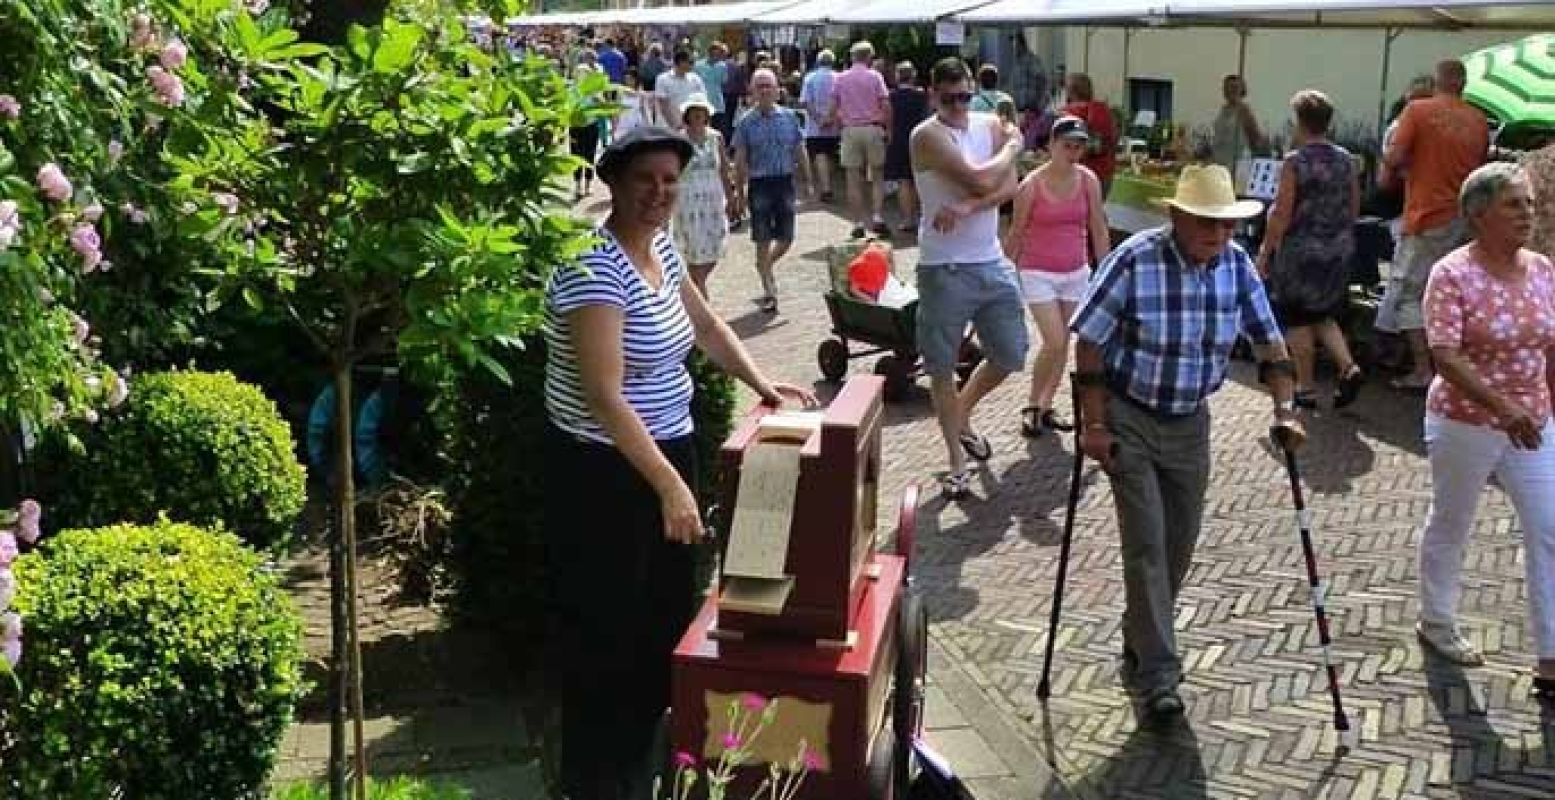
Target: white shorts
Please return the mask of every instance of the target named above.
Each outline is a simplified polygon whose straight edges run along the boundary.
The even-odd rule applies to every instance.
[[[1018,270],[1023,297],[1028,304],[1044,303],[1057,301],[1077,303],[1083,298],[1092,270],[1087,266],[1068,272],[1050,272],[1033,269],[1022,269]]]

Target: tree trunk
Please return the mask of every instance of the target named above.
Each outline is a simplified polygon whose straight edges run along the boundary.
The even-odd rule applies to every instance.
[[[347,785],[345,719],[347,674],[348,630],[343,551],[343,530],[337,512],[329,542],[331,637],[331,651],[328,700],[330,712],[330,754],[328,776],[330,800],[346,800]]]
[[[336,611],[332,643],[337,649],[333,652],[335,677],[343,683],[352,721],[353,769],[353,785],[355,800],[366,800],[366,774],[367,768],[363,726],[364,721],[362,665],[358,625],[357,544],[356,538],[353,433],[352,372],[350,359],[338,359],[334,374],[335,400],[335,500],[338,536],[335,543],[340,567],[337,572],[344,580],[332,579],[332,592],[339,584],[345,601],[332,604]],[[343,720],[337,720],[332,711],[332,762],[334,754],[333,742],[344,739]],[[332,784],[332,800],[343,800],[343,794],[337,798]],[[332,763],[331,774],[333,780],[337,766]]]

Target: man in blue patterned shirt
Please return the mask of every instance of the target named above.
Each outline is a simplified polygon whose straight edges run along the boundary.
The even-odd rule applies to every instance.
[[[764,312],[773,313],[777,310],[774,264],[787,252],[795,236],[796,195],[794,173],[797,165],[813,195],[809,162],[805,156],[802,126],[794,112],[777,104],[779,85],[775,74],[769,69],[759,69],[752,74],[750,86],[756,105],[736,123],[732,144],[735,150],[736,191],[745,193],[735,198],[736,215],[748,208],[756,254],[756,265],[765,295],[757,303]]]
[[[1125,581],[1124,652],[1121,676],[1145,721],[1160,722],[1185,710],[1176,688],[1182,676],[1173,631],[1175,599],[1190,566],[1199,531],[1210,465],[1208,397],[1223,383],[1233,346],[1241,334],[1253,340],[1263,377],[1275,399],[1273,436],[1284,447],[1297,448],[1305,437],[1293,405],[1293,373],[1284,343],[1251,258],[1230,239],[1239,220],[1261,213],[1261,203],[1236,200],[1229,173],[1221,166],[1186,167],[1168,205],[1171,225],[1135,234],[1102,262],[1070,325],[1078,339],[1076,380],[1082,391],[1080,447],[1108,472],[1117,507]]]

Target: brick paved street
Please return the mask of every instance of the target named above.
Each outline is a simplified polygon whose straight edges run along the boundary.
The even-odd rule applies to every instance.
[[[1070,464],[1067,440],[1024,441],[1018,434],[1017,410],[1024,405],[1025,381],[1010,382],[984,402],[976,421],[994,442],[995,455],[978,477],[975,499],[946,507],[929,482],[944,460],[923,384],[888,414],[882,524],[894,524],[896,499],[910,482],[930,489],[920,521],[917,573],[931,604],[937,680],[963,686],[963,705],[987,701],[962,717],[995,753],[994,776],[973,783],[982,797],[1383,797],[1555,797],[1555,723],[1531,700],[1520,535],[1503,494],[1488,489],[1468,558],[1462,620],[1490,663],[1467,673],[1424,657],[1413,638],[1416,530],[1429,503],[1429,478],[1420,437],[1421,400],[1371,385],[1351,411],[1312,415],[1303,465],[1335,636],[1346,702],[1361,739],[1359,748],[1339,758],[1283,466],[1261,442],[1270,406],[1244,363],[1214,401],[1214,468],[1200,552],[1182,597],[1177,623],[1186,669],[1187,726],[1165,733],[1138,732],[1114,672],[1122,604],[1121,572],[1110,493],[1100,474],[1088,468],[1056,661],[1054,696],[1045,710],[1035,701]],[[797,381],[820,380],[813,353],[826,334],[824,245],[844,240],[848,224],[827,210],[809,209],[800,218],[800,242],[781,266],[782,314],[768,319],[748,302],[757,293],[748,239],[739,234],[712,282],[715,304],[774,375]],[[1060,781],[1047,780],[1026,754],[1040,754],[1054,765]],[[899,254],[899,273],[910,275],[914,252]],[[852,363],[853,374],[869,372],[873,358]],[[1002,742],[1006,730],[1022,741]]]

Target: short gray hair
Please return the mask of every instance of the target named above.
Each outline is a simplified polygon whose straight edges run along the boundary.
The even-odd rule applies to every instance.
[[[1459,193],[1459,213],[1463,218],[1472,220],[1487,211],[1506,188],[1512,183],[1525,180],[1527,176],[1519,164],[1508,162],[1490,162],[1476,169],[1465,178]]]
[[[817,56],[817,63],[823,65],[830,66],[835,63],[835,54],[829,49],[822,49]]]
[[[875,52],[871,43],[866,40],[861,40],[853,44],[850,49],[850,55],[853,61],[857,62],[871,60]]]

